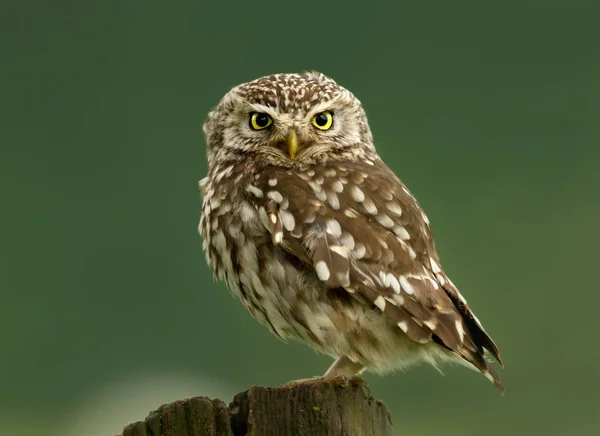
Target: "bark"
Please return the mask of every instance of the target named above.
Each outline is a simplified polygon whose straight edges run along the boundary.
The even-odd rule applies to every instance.
[[[289,436],[310,436],[393,436],[393,428],[390,415],[383,403],[375,400],[370,396],[368,387],[362,379],[344,380],[325,382],[320,380],[289,384],[276,388],[253,386],[247,391],[237,394],[228,408],[221,400],[202,397],[195,397],[165,405],[150,413],[144,421],[133,423],[125,427],[122,436]]]

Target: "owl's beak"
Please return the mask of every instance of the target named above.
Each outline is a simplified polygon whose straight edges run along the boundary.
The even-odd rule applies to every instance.
[[[290,132],[287,137],[287,142],[290,159],[294,159],[299,147],[299,140],[297,135],[294,129],[291,129]]]

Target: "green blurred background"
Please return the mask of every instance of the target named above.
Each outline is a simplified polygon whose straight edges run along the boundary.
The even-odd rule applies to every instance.
[[[598,1],[488,1],[373,2],[272,2],[0,0],[0,435],[109,435],[161,404],[190,395],[220,396],[225,401],[251,384],[274,385],[323,373],[331,360],[299,344],[283,344],[255,322],[221,284],[214,283],[206,266],[197,229],[200,207],[197,181],[207,173],[201,124],[206,114],[232,86],[271,73],[320,69],[354,92],[365,105],[380,153],[417,196],[431,219],[444,266],[499,345],[507,366],[502,376],[508,392],[502,398],[482,376],[461,368],[444,367],[445,377],[428,366],[385,377],[367,376],[373,396],[383,399],[392,412],[398,435],[600,435],[599,269],[600,215],[600,41]]]

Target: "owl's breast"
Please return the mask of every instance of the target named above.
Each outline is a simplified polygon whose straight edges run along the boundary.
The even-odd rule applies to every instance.
[[[258,247],[266,242],[268,238],[264,229],[261,225],[257,211],[245,199],[246,188],[252,178],[252,174],[245,174],[242,168],[238,169],[233,166],[222,168],[218,167],[211,170],[202,187],[203,197],[202,211],[199,229],[203,237],[203,247],[207,257],[207,261],[217,279],[226,281],[230,289],[234,294],[244,296],[239,284],[239,279],[246,268],[258,269],[257,262],[257,255]]]
[[[211,173],[203,186],[203,204],[199,230],[203,237],[203,247],[208,263],[217,279],[225,282],[230,291],[243,302],[252,316],[280,337],[297,337],[308,341],[305,323],[298,315],[303,312],[299,308],[312,306],[311,299],[318,294],[317,289],[322,287],[314,275],[301,266],[296,259],[280,247],[272,242],[272,238],[262,222],[257,208],[246,199],[256,188],[254,184],[254,174],[225,169]]]

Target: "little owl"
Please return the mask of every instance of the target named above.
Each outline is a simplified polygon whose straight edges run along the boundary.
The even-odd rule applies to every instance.
[[[231,292],[240,298],[253,317],[282,339],[295,338],[337,359],[323,376],[327,381],[338,376],[353,378],[366,369],[381,373],[426,360],[434,365],[443,360],[458,362],[480,371],[503,392],[499,376],[485,358],[485,349],[501,363],[498,349],[453,283],[441,268],[428,218],[413,195],[378,156],[363,107],[357,97],[320,72],[300,74],[279,74],[263,77],[233,88],[210,114],[203,127],[207,142],[208,176],[200,182],[203,200],[200,228],[207,260],[217,279],[225,281]]]

